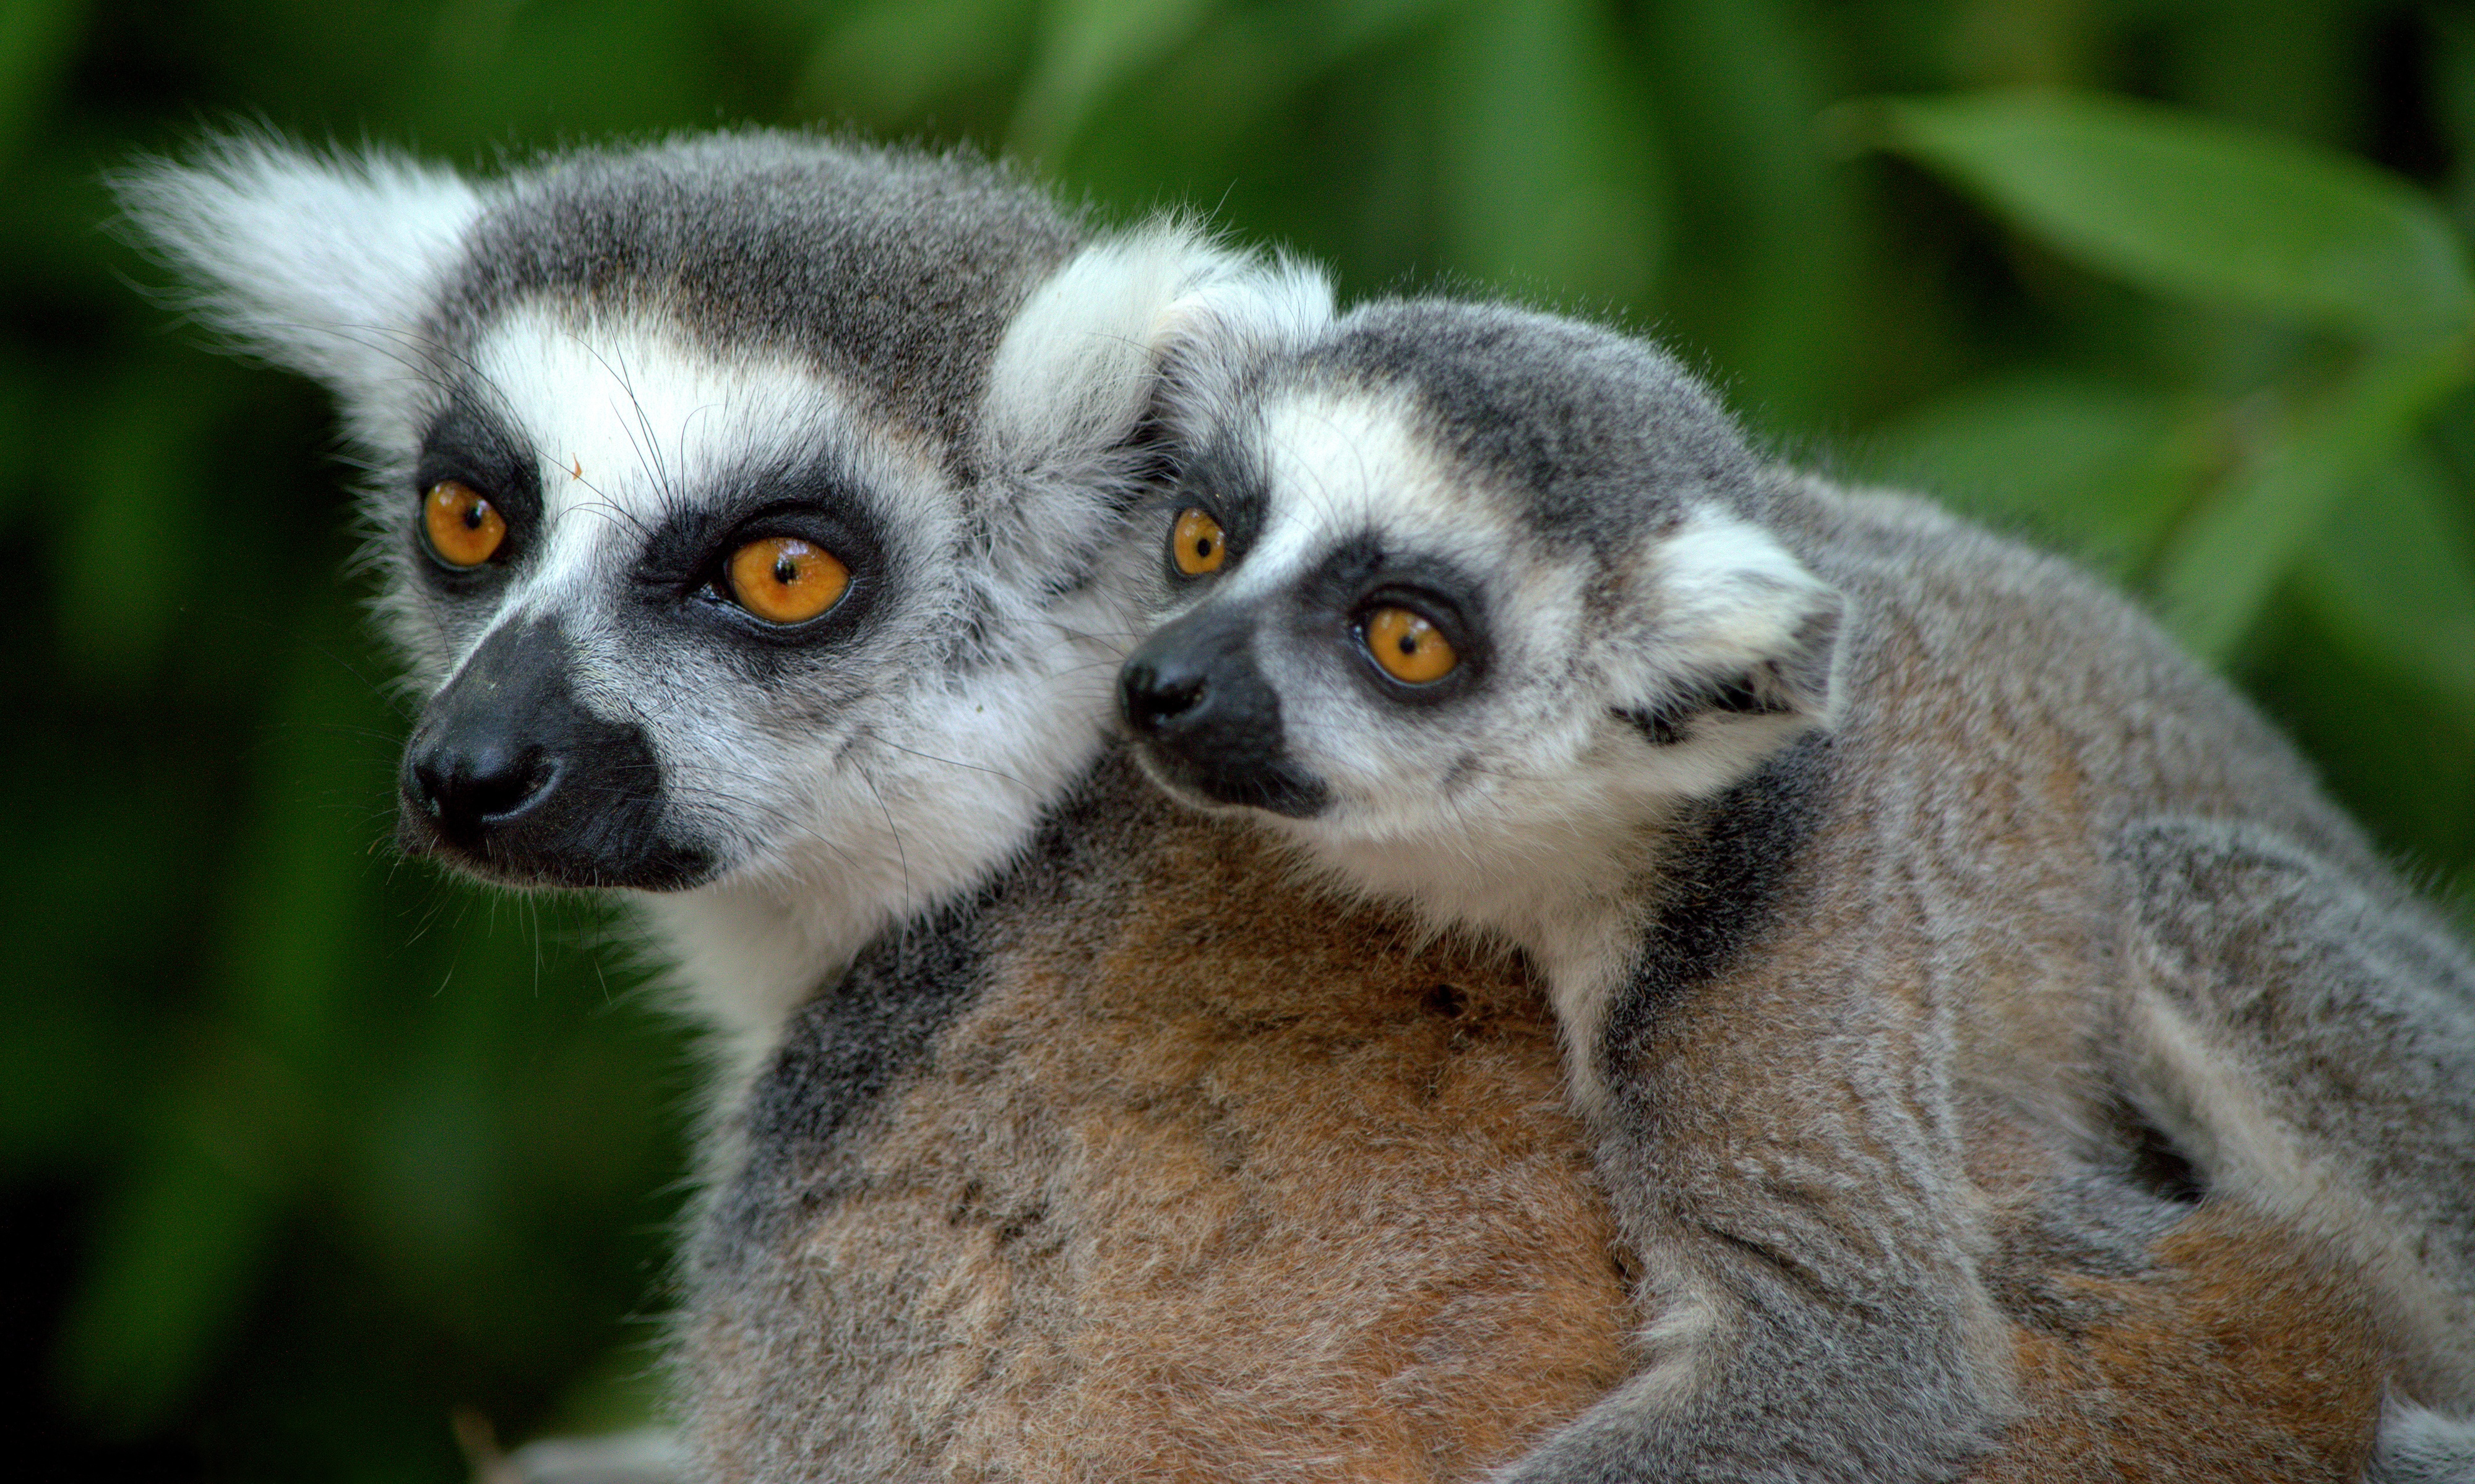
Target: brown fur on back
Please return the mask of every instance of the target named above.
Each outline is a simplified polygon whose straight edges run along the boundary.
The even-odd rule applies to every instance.
[[[1169,809],[1132,784],[1107,799],[1108,837],[998,906],[979,997],[940,1032],[924,1063],[846,1138],[843,1171],[793,1199],[788,1235],[741,1277],[702,1284],[684,1329],[696,1446],[720,1478],[1464,1480],[1514,1456],[1627,1375],[1633,1316],[1580,1126],[1567,1110],[1551,1012],[1517,963],[1453,946],[1413,947],[1394,918],[1339,908],[1301,888],[1252,830]],[[2113,1479],[2339,1480],[2359,1475],[2379,1400],[2379,1355],[2356,1292],[2234,1205],[2205,1205],[2142,1253],[2144,1234],[2100,1249],[2049,1236],[2053,1226],[2089,1226],[2025,1143],[1987,1151],[2009,1206],[2053,1219],[1997,1224],[1997,1290],[2014,1326],[2025,1415],[1979,1476],[1992,1484]]]
[[[931,1067],[894,1099],[867,1136],[865,1191],[819,1212],[763,1283],[696,1316],[688,1338],[700,1386],[699,1444],[726,1476],[796,1474],[849,1425],[813,1387],[854,1369],[835,1347],[902,1352],[867,1382],[903,1414],[893,1426],[918,1471],[953,1479],[1468,1479],[1586,1405],[1624,1375],[1630,1314],[1607,1212],[1563,1094],[1552,1016],[1516,964],[1446,947],[1411,950],[1391,918],[1336,910],[1287,885],[1284,868],[1249,830],[1172,812],[1139,793],[1143,819],[1121,876],[1048,883],[1047,910],[1013,923],[983,995],[938,1037]]]
[[[1973,1475],[1980,1484],[2176,1484],[2180,1481],[2276,1481],[2280,1484],[2343,1484],[2360,1478],[2370,1460],[2387,1366],[2367,1297],[2340,1267],[2287,1230],[2230,1202],[2210,1202],[2152,1243],[2138,1273],[2107,1272],[2083,1262],[2055,1261],[2019,1231],[1996,1266],[2013,1268],[1996,1286],[2008,1291],[2023,1415],[2010,1429],[2003,1451]]]

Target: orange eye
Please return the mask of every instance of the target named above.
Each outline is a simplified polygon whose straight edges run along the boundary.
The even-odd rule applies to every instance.
[[[1171,542],[1173,559],[1178,570],[1188,576],[1199,575],[1217,571],[1225,559],[1225,535],[1220,524],[1201,509],[1189,507],[1179,514],[1173,528]]]
[[[1361,637],[1366,649],[1386,673],[1405,683],[1415,685],[1433,683],[1454,670],[1458,662],[1458,653],[1432,622],[1410,610],[1393,605],[1375,609],[1362,624]]]
[[[458,568],[474,568],[489,560],[502,547],[506,534],[506,523],[490,502],[471,486],[451,478],[434,484],[425,493],[424,523],[430,548],[445,562]]]
[[[730,595],[745,610],[769,622],[787,625],[801,622],[825,613],[838,603],[849,588],[849,571],[838,558],[807,541],[793,537],[769,537],[750,542],[732,554],[725,572]]]

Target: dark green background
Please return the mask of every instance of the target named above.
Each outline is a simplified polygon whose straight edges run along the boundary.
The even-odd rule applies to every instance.
[[[2455,6],[2316,0],[1648,0],[1644,3],[1228,0],[449,0],[6,1],[0,4],[0,543],[12,579],[1,647],[0,1136],[7,1349],[5,1451],[51,1475],[445,1480],[457,1472],[448,1413],[474,1407],[512,1438],[637,1417],[696,1078],[691,1056],[594,905],[482,893],[389,855],[390,772],[406,710],[366,628],[326,408],[308,386],[215,356],[156,299],[165,279],[108,231],[100,171],[238,119],[318,139],[386,141],[478,168],[561,142],[741,122],[815,123],[1010,149],[1110,216],[1190,204],[1248,241],[1287,243],[1336,262],[1350,293],[1442,283],[1620,317],[1680,347],[1777,447],[1816,464],[1915,480],[2205,615],[2176,621],[2305,742],[2340,795],[2443,894],[2475,884],[2475,422],[2457,321],[2403,339],[2113,257],[2005,195],[2005,169],[1895,109],[1834,105],[2030,85],[2133,95],[2379,164],[2462,234],[2475,222],[2475,16]],[[2452,346],[2431,393],[2361,438],[2313,441],[2367,381],[2435,342]],[[2211,192],[2166,191],[2158,231],[2189,235]]]

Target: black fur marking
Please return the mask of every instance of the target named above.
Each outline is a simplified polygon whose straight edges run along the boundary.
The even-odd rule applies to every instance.
[[[850,1162],[833,1157],[837,1144],[853,1122],[929,1059],[934,1036],[972,1004],[983,986],[983,922],[1003,883],[913,920],[865,949],[842,981],[809,1002],[789,1023],[783,1044],[753,1088],[745,1112],[747,1161],[718,1196],[698,1233],[698,1262],[708,1270],[736,1271],[780,1246],[794,1222],[847,1194],[861,1176]]]
[[[1654,745],[1674,746],[1687,738],[1691,721],[1699,715],[1711,712],[1753,716],[1791,715],[1797,709],[1785,700],[1763,695],[1743,678],[1712,680],[1653,707],[1614,709],[1614,716],[1639,729]]]
[[[543,505],[538,460],[527,444],[468,387],[458,386],[422,438],[411,490],[404,500],[404,528],[415,550],[426,558],[415,566],[433,587],[451,594],[465,592],[528,553],[539,531]],[[423,500],[429,488],[450,478],[468,485],[492,503],[508,527],[500,552],[477,569],[454,569],[429,558],[429,544],[424,532]]]
[[[1700,827],[1689,831],[1659,864],[1663,897],[1625,989],[1607,1010],[1600,1051],[1612,1085],[1624,1085],[1625,1072],[1655,1033],[1661,1012],[1697,987],[1722,976],[1778,921],[1801,857],[1824,812],[1831,777],[1832,741],[1828,733],[1808,732],[1776,753],[1751,776],[1704,807]]]
[[[1613,715],[1640,730],[1653,744],[1663,747],[1677,745],[1685,740],[1685,727],[1690,718],[1690,712],[1680,707],[1664,706],[1656,708],[1615,708]]]
[[[2172,1142],[2165,1132],[2144,1120],[2138,1127],[2139,1139],[2131,1153],[2130,1179],[2139,1188],[2165,1201],[2179,1204],[2195,1204],[2209,1193],[2207,1181],[2188,1156]]]
[[[1167,555],[1165,535],[1178,513],[1188,507],[1204,509],[1222,528],[1224,544],[1223,571],[1238,566],[1259,531],[1268,498],[1268,479],[1254,450],[1221,428],[1200,447],[1186,451],[1173,483],[1165,486],[1165,499],[1160,500],[1164,559],[1171,589],[1198,580],[1178,572]]]
[[[1126,661],[1119,678],[1119,712],[1126,728],[1154,766],[1175,783],[1215,802],[1258,808],[1294,817],[1311,817],[1328,805],[1330,793],[1321,780],[1302,770],[1287,753],[1279,696],[1258,669],[1253,655],[1254,610],[1246,607],[1206,606],[1160,629]]]
[[[666,816],[662,769],[641,724],[600,716],[573,693],[570,645],[555,620],[503,625],[488,637],[427,707],[402,760],[398,841],[409,853],[437,852],[485,878],[521,886],[674,889],[694,885],[714,868],[711,850],[674,834]]]

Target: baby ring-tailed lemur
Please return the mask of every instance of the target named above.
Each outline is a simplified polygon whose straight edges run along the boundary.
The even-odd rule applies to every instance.
[[[2077,573],[1901,498],[1846,492],[1759,460],[1707,393],[1658,350],[1601,328],[1503,307],[1402,301],[1366,306],[1233,379],[1188,377],[1167,413],[1180,475],[1158,519],[1159,571],[1183,606],[1123,667],[1120,709],[1149,771],[1179,797],[1266,818],[1353,888],[1516,943],[1544,973],[1623,1237],[1641,1261],[1649,1366],[1505,1476],[1509,1479],[1946,1479],[1997,1434],[2013,1404],[2014,1362],[1989,1284],[1983,1140],[2082,1156],[2134,1177],[2163,1129],[2207,1184],[2319,1234],[2369,1282],[2402,1398],[2392,1450],[2446,1452],[2450,1415],[2475,1409],[2475,965],[2393,879],[2281,739],[2124,601]],[[2475,1471],[2469,1450],[2426,1472]]]
[[[925,1456],[1055,1471],[1174,1457],[1255,1478],[1348,1457],[1384,1475],[1493,1460],[1570,1406],[1620,1352],[1587,1179],[1536,1107],[1527,1052],[1491,1051],[1488,1014],[1521,990],[1481,964],[1365,949],[1366,921],[1319,907],[1254,860],[1194,828],[1161,825],[1090,769],[1131,581],[1110,572],[1120,516],[1151,456],[1143,425],[1157,347],[1193,374],[1251,333],[1310,328],[1328,315],[1311,275],[1261,269],[1170,226],[1100,240],[997,169],[770,134],[559,158],[490,184],[378,159],[321,160],[261,142],[126,182],[139,221],[212,291],[204,307],[263,354],[320,377],[377,472],[368,492],[390,619],[431,695],[404,762],[405,839],[503,883],[632,888],[708,1014],[748,1054],[772,1041],[782,1013],[894,924],[864,960],[860,983],[802,1016],[752,1121],[757,1143],[709,1225],[690,1287],[691,1414],[707,1463],[762,1457],[773,1471],[907,1478]],[[2293,1312],[2340,1325],[2354,1300],[2054,1188],[2005,1253],[2044,1323],[2021,1340],[2066,1377],[2026,1430],[2025,1468],[1990,1477],[2079,1478],[2037,1456],[2096,1418],[2170,1419],[2218,1375],[2206,1354],[2225,1293],[2283,1299],[2272,1375],[2334,1374],[2312,1347],[2278,1342]],[[2331,1465],[2347,1456],[2355,1402],[2272,1389],[2220,1410],[2236,1424],[2118,1446],[2153,1460],[2285,1456],[2308,1433]],[[1315,1295],[1272,1307],[1144,1254],[1209,1215],[1265,1281]],[[1036,889],[1041,861],[983,880],[1046,833],[1081,850],[1079,897],[1054,903]],[[1205,930],[1178,904],[1201,881],[1292,928],[1274,950],[1233,919]],[[1252,1380],[1196,1398],[1150,1377],[1198,1375],[1182,1347],[1213,1345],[1209,1374]],[[1064,1020],[989,985],[1033,985],[1073,962]],[[2123,1325],[2184,1348],[2155,1364],[2106,1360]],[[1081,1045],[1107,1077],[1040,1059],[1033,1031]],[[1451,1192],[1411,1220],[1363,1197],[1374,1189]],[[1154,974],[1140,950],[1174,942],[1188,978]],[[1142,1158],[1083,1156],[1139,1127]],[[1466,1130],[1410,1133],[1468,1107],[1486,1116]],[[1259,1457],[1213,1452],[1230,1440],[1265,1442]],[[1283,1013],[1284,974],[1312,992]]]

